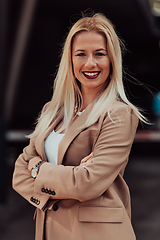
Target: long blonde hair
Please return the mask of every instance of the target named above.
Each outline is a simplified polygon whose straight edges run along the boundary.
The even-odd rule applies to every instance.
[[[72,59],[71,55],[73,38],[74,38],[76,34],[82,31],[95,31],[102,35],[106,38],[108,55],[110,60],[111,66],[110,82],[105,90],[95,99],[95,103],[90,113],[86,122],[84,127],[88,127],[97,121],[100,115],[107,109],[108,113],[111,106],[116,100],[121,101],[131,106],[131,107],[140,120],[144,122],[146,121],[145,117],[141,114],[137,107],[130,103],[126,96],[122,80],[122,63],[121,48],[123,44],[116,34],[113,26],[111,23],[103,14],[97,13],[90,17],[83,17],[74,24],[70,30],[67,37],[63,48],[62,55],[58,71],[56,77],[54,81],[53,91],[54,91],[51,101],[48,107],[44,113],[40,116],[38,120],[38,124],[34,132],[27,137],[31,138],[43,133],[52,123],[56,118],[60,114],[63,118],[63,123],[59,131],[59,132],[63,131],[67,129],[72,118],[74,113],[75,107],[81,108],[82,101],[82,97],[80,88],[76,80],[73,72],[72,63]]]

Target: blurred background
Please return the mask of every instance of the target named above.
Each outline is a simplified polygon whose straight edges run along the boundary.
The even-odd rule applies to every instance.
[[[34,123],[44,104],[49,101],[52,95],[52,87],[55,75],[60,58],[60,52],[69,26],[81,17],[81,11],[91,8],[96,12],[102,12],[111,20],[114,25],[119,37],[125,42],[126,50],[123,56],[124,83],[127,95],[131,102],[137,106],[145,110],[145,114],[151,121],[153,125],[145,126],[139,126],[132,149],[130,157],[130,161],[126,170],[125,178],[130,188],[132,200],[132,221],[138,240],[160,240],[160,134],[160,0],[83,0],[79,1],[67,0],[0,0],[0,239],[5,240],[34,239],[34,223],[33,219],[34,208],[11,188],[11,182],[14,165],[16,159],[28,142],[24,135],[30,132],[34,127]]]

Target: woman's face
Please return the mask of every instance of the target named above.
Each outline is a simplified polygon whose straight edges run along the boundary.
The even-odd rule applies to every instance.
[[[102,91],[106,88],[108,81],[108,77],[110,73],[110,62],[107,51],[106,41],[105,37],[98,33],[94,31],[86,32],[88,31],[84,31],[79,33],[75,36],[73,40],[72,51],[72,60],[73,68],[75,76],[81,84],[81,88],[82,92],[86,90],[91,90],[95,91],[96,89],[97,93],[98,93]]]

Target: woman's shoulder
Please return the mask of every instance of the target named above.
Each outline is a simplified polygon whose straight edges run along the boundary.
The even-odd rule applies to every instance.
[[[106,110],[105,114],[105,118],[109,116],[110,119],[111,117],[111,119],[115,117],[119,119],[120,118],[126,118],[130,119],[134,118],[136,122],[138,122],[138,118],[136,114],[134,109],[133,109],[132,105],[130,105],[121,101],[115,101],[110,107],[110,108]]]
[[[109,111],[113,112],[117,111],[116,112],[118,111],[119,112],[123,111],[122,112],[128,111],[126,112],[132,112],[133,110],[132,106],[127,104],[128,103],[125,103],[121,101],[115,101],[111,106],[109,110]]]

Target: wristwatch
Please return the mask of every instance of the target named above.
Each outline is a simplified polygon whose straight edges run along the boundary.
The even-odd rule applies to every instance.
[[[41,165],[45,162],[41,160],[41,161],[38,162],[31,170],[31,176],[35,179],[37,177],[40,165]]]

